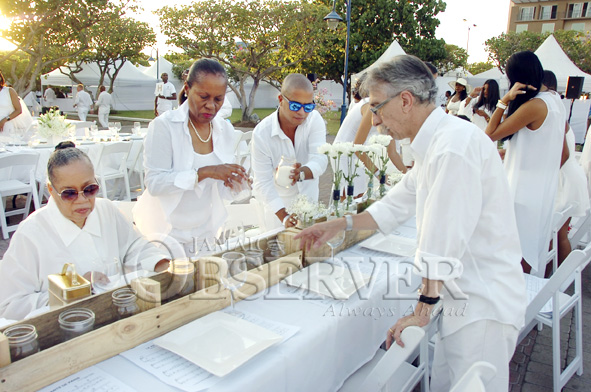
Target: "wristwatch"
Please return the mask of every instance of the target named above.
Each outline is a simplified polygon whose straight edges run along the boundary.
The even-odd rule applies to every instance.
[[[299,178],[298,182],[302,182],[306,179],[305,177],[305,173],[302,169],[299,174]]]
[[[198,169],[194,169],[196,177],[195,178],[195,188],[198,184],[199,180],[199,176]]]

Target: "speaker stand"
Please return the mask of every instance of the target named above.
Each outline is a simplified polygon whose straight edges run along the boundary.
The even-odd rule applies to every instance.
[[[571,99],[571,104],[569,113],[568,122],[570,125],[570,122],[572,114],[573,106],[575,99]]]

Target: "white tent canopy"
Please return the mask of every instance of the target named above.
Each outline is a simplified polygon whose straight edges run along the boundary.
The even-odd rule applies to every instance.
[[[355,74],[351,74],[351,85],[354,86],[357,80],[365,73],[374,67],[378,66],[380,64],[388,61],[397,56],[406,54],[402,48],[399,44],[397,40],[394,40],[385,52],[373,63],[365,69]]]
[[[158,57],[158,59],[150,66],[142,70],[143,74],[155,80],[159,80],[162,73],[167,73],[169,77],[169,81],[174,84],[177,89],[177,92],[180,92],[179,87],[182,85],[181,80],[175,77],[172,70],[173,68],[173,64],[163,57]]]

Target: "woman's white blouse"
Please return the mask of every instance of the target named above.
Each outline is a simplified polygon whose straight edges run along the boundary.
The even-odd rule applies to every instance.
[[[36,211],[21,223],[11,239],[9,247],[0,263],[0,317],[20,320],[33,310],[48,304],[48,274],[61,273],[64,263],[74,263],[78,274],[82,275],[93,270],[103,262],[112,260],[116,257],[130,267],[139,266],[148,271],[153,271],[158,261],[168,257],[146,241],[133,227],[119,211],[115,205],[107,199],[97,198],[94,209],[88,217],[85,226],[81,229],[62,215],[54,201],[50,199],[47,206]]]
[[[194,151],[188,125],[188,100],[176,110],[169,111],[156,118],[150,123],[145,141],[144,165],[146,190],[140,198],[133,211],[134,220],[140,231],[148,237],[157,234],[170,235],[182,243],[190,242],[200,229],[200,221],[192,227],[177,228],[171,218],[173,212],[198,210],[209,223],[209,228],[215,228],[214,232],[223,224],[227,215],[222,198],[231,199],[229,189],[224,186],[222,181],[210,179],[199,181],[196,186],[196,168],[194,164]],[[229,122],[216,117],[212,120],[213,132],[213,153],[220,163],[235,163],[234,149],[242,133],[235,130]],[[200,202],[188,204],[184,203],[183,195],[188,192],[194,193]],[[211,187],[216,188],[210,192]]]

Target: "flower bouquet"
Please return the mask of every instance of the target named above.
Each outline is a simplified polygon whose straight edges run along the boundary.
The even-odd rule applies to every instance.
[[[387,151],[387,149],[393,137],[386,135],[374,135],[369,139],[368,154],[373,163],[377,168],[378,175],[380,183],[379,194],[381,199],[386,194],[386,171],[388,166],[389,158]]]
[[[61,115],[59,111],[52,109],[45,114],[40,116],[38,122],[37,132],[39,136],[46,139],[54,144],[58,143],[66,137],[68,137],[71,132],[75,130],[75,126],[73,124],[66,122],[66,117]]]
[[[336,216],[341,217],[341,212],[339,207],[340,197],[340,184],[344,174],[340,168],[340,161],[345,149],[338,143],[332,146],[330,143],[326,143],[318,148],[318,152],[327,156],[331,162],[333,170],[333,182],[332,209],[335,215]]]
[[[298,227],[303,228],[308,227],[315,223],[316,221],[325,217],[328,215],[328,209],[322,202],[314,203],[309,200],[306,195],[300,194],[292,204],[287,209],[288,213],[295,214],[298,218]]]

